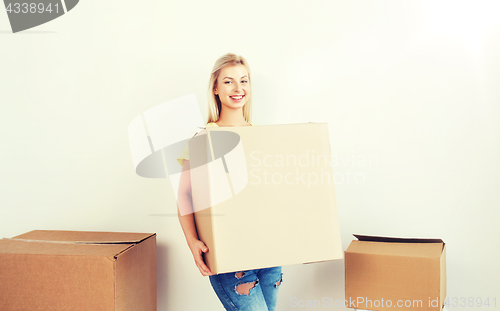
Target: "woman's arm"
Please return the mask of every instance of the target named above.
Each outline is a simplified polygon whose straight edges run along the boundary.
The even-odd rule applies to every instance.
[[[178,193],[178,217],[188,245],[193,255],[196,264],[202,275],[207,276],[213,274],[203,261],[202,253],[208,251],[208,249],[204,243],[200,241],[197,233],[193,210],[191,186],[189,167],[189,160],[183,160],[183,169],[180,178]],[[184,215],[181,217],[181,209]]]

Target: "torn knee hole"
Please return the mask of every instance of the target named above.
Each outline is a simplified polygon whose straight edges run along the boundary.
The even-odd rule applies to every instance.
[[[258,280],[254,281],[255,282],[242,283],[236,286],[236,292],[241,295],[248,295],[250,294],[250,290],[255,287],[258,283]]]
[[[281,276],[279,281],[275,283],[275,287],[277,287],[281,284],[282,280],[282,276]]]
[[[245,274],[245,272],[241,271],[242,272],[237,272],[235,275],[235,277],[239,279],[243,277]]]

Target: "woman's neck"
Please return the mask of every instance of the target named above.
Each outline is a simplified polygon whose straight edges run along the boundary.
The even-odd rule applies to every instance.
[[[242,108],[238,108],[240,109],[222,109],[219,118],[215,123],[219,126],[246,126],[250,125],[245,119],[243,116]]]

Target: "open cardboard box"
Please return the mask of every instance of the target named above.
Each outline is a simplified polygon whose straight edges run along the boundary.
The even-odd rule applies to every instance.
[[[287,265],[342,259],[343,255],[337,215],[330,146],[327,123],[307,123],[301,124],[245,126],[237,127],[208,127],[189,141],[192,194],[196,225],[200,239],[208,246],[209,252],[205,254],[205,261],[213,273],[221,273]]]
[[[56,310],[76,310],[87,311],[92,310],[113,311],[117,310],[130,311],[155,311],[157,307],[156,276],[156,234],[151,233],[89,232],[81,231],[65,231],[35,230],[10,238],[0,239],[0,311],[19,310],[39,311]]]
[[[441,239],[426,239],[381,237],[358,235],[353,235],[359,240],[353,240],[345,252],[345,298],[347,307],[366,310],[392,310],[396,309],[413,310],[441,310],[444,304],[446,296],[446,245]]]

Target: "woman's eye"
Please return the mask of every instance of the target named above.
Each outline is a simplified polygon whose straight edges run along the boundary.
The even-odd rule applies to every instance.
[[[240,81],[243,83],[247,83],[249,81],[245,80]]]
[[[232,81],[226,81],[223,83],[228,84],[232,83],[230,82]]]

